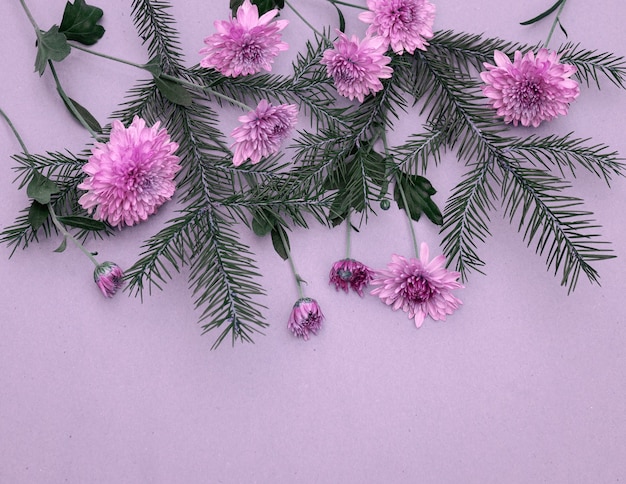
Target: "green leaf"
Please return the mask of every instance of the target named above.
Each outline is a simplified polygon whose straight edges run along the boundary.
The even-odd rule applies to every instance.
[[[154,81],[156,86],[163,96],[171,102],[175,104],[187,107],[191,106],[192,102],[191,94],[181,85],[169,80],[163,79],[157,76],[154,76]]]
[[[39,72],[40,76],[44,73],[48,60],[61,61],[69,55],[71,49],[64,34],[59,32],[59,27],[55,25],[46,32],[41,33],[38,38],[36,59],[35,64],[35,71]]]
[[[275,218],[271,213],[266,210],[261,209],[257,211],[253,214],[252,225],[253,232],[258,236],[262,237],[265,236],[271,232],[275,224],[274,223]]]
[[[95,220],[91,218],[79,216],[59,216],[58,220],[65,225],[71,226],[77,228],[85,230],[95,231],[106,230],[106,225],[104,222]]]
[[[288,236],[286,232],[281,225],[276,225],[271,231],[271,235],[273,246],[278,255],[284,260],[288,259],[290,250],[290,246]]]
[[[61,253],[65,251],[67,246],[67,237],[64,237],[61,243],[58,248],[54,250],[54,252],[59,253]]]
[[[69,101],[87,124],[94,132],[98,133],[102,133],[102,127],[94,116],[85,108],[77,102],[71,98],[67,97]],[[66,97],[62,96],[61,97],[63,100],[65,105],[74,118],[76,118],[80,123],[80,121],[74,112],[66,101]]]
[[[343,33],[345,33],[345,19],[343,14],[340,8],[334,3],[333,4],[333,5],[336,9],[338,14],[339,20],[339,30]]]
[[[408,206],[408,213],[412,220],[418,221],[423,213],[436,225],[443,225],[443,217],[440,210],[431,198],[436,192],[429,180],[424,177],[417,175],[409,175],[399,172],[397,176],[396,184],[394,190],[394,198],[399,208],[407,211],[403,200],[402,191],[406,197],[406,202]]]
[[[37,171],[34,171],[33,177],[27,187],[27,193],[28,197],[33,199],[43,205],[48,204],[51,199],[51,195],[59,192],[57,185],[52,181]]]
[[[64,34],[68,40],[72,40],[87,45],[93,45],[105,34],[105,28],[97,24],[103,16],[103,11],[97,7],[87,5],[84,0],[76,0],[74,4],[67,1],[59,31]]]
[[[529,20],[520,23],[520,25],[530,25],[539,21],[546,17],[556,10],[561,4],[565,2],[565,0],[557,0],[557,2],[548,9],[542,13],[535,17]]]
[[[148,63],[143,66],[149,72],[157,79],[162,73],[161,64],[161,56],[158,54],[152,58]]]
[[[269,11],[275,9],[280,9],[284,8],[284,0],[251,0],[251,4],[257,5],[259,16],[260,16]],[[233,18],[237,13],[238,8],[244,3],[244,0],[230,0],[229,5],[231,9]]]
[[[28,222],[34,231],[37,231],[43,224],[48,217],[49,213],[48,209],[46,205],[42,204],[35,200],[33,200],[28,213]]]

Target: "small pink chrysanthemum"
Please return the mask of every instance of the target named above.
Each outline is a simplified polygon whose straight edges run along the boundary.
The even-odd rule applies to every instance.
[[[326,66],[328,75],[334,79],[335,87],[340,95],[347,97],[351,100],[356,98],[362,103],[366,95],[380,91],[383,87],[380,79],[391,78],[393,69],[387,65],[391,61],[390,57],[384,55],[387,47],[383,38],[378,36],[371,37],[367,35],[361,42],[355,35],[350,40],[344,33],[338,32],[339,39],[334,43],[334,49],[327,49],[324,53],[320,63]]]
[[[293,308],[288,321],[288,328],[292,331],[295,336],[308,340],[310,333],[317,334],[317,331],[320,329],[324,319],[324,316],[318,303],[313,299],[305,297],[297,300]]]
[[[347,293],[350,287],[363,298],[363,289],[369,284],[375,272],[360,262],[353,259],[347,258],[334,263],[330,271],[329,278],[329,284],[335,284],[336,290],[342,289]]]
[[[206,56],[201,60],[200,65],[207,68],[214,68],[224,75],[233,77],[258,73],[262,70],[271,71],[271,64],[280,51],[288,50],[288,45],[281,41],[280,31],[286,27],[288,20],[282,20],[270,22],[278,13],[277,9],[270,10],[259,18],[258,7],[252,4],[249,0],[245,0],[243,4],[238,8],[236,18],[232,18],[228,21],[218,21],[214,22],[217,33],[205,38],[204,42],[207,46],[198,52]]]
[[[123,273],[121,269],[117,264],[107,261],[97,266],[94,271],[94,280],[104,296],[108,298],[113,297],[118,290],[123,286]]]
[[[426,50],[427,40],[433,38],[433,27],[436,7],[427,0],[366,0],[369,10],[360,14],[359,19],[366,23],[371,24],[367,31],[368,34],[376,34],[384,38],[396,54],[403,54],[405,51],[413,55],[415,49]]]
[[[296,105],[282,105],[274,106],[266,100],[261,100],[256,109],[238,118],[242,124],[233,130],[231,136],[237,141],[231,146],[234,148],[233,165],[240,166],[245,160],[250,159],[253,164],[258,163],[260,159],[278,151],[282,142],[287,138],[297,121],[298,110]]]
[[[577,82],[569,77],[577,71],[575,66],[559,63],[559,54],[541,48],[536,56],[531,51],[524,55],[519,51],[515,51],[513,63],[503,52],[494,51],[495,65],[484,63],[487,70],[479,75],[487,85],[483,86],[483,92],[490,100],[498,115],[504,117],[504,122],[518,125],[538,127],[542,121],[547,121],[555,118],[559,115],[567,115],[569,104],[576,99],[580,91]]]
[[[95,210],[94,219],[108,221],[112,226],[130,226],[146,219],[150,215],[155,213],[158,207],[173,196],[175,190],[174,175],[180,170],[179,159],[174,153],[178,147],[177,143],[171,141],[167,131],[159,128],[160,122],[148,128],[143,118],[135,117],[131,125],[126,129],[119,120],[113,121],[109,140],[106,144],[96,143],[87,163],[81,168],[88,176],[77,188],[88,191],[78,201],[90,214]]]
[[[451,290],[464,287],[457,280],[460,276],[459,272],[449,271],[445,268],[445,258],[442,254],[429,261],[429,249],[427,243],[422,243],[420,249],[420,257],[408,259],[394,254],[387,270],[379,271],[375,274],[372,284],[378,286],[370,293],[377,296],[394,310],[401,309],[408,314],[409,319],[414,319],[416,327],[420,328],[426,316],[430,316],[433,320],[445,320],[447,315],[452,314],[462,302],[451,294]]]

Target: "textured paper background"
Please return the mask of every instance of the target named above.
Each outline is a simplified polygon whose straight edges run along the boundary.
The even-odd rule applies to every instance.
[[[465,305],[445,323],[427,322],[418,332],[403,313],[394,313],[375,298],[336,293],[327,283],[328,268],[343,254],[344,227],[331,231],[319,227],[294,233],[291,246],[301,273],[308,280],[307,293],[320,301],[328,320],[320,335],[307,342],[294,339],[285,325],[296,294],[287,265],[275,255],[268,240],[257,239],[242,227],[242,238],[254,246],[268,293],[262,300],[270,327],[253,345],[225,345],[211,353],[214,335],[201,336],[184,273],[144,302],[124,295],[105,301],[91,282],[91,262],[70,247],[64,254],[51,253],[60,240],[49,240],[15,253],[0,247],[0,483],[135,483],[139,482],[284,483],[536,483],[608,483],[626,480],[626,324],[623,305],[626,244],[625,216],[626,182],[620,178],[609,191],[602,182],[581,170],[572,193],[584,197],[619,258],[599,264],[602,287],[591,286],[583,279],[570,297],[499,212],[492,215],[492,236],[479,251],[487,262],[487,276],[474,275],[459,294]],[[0,3],[1,106],[13,119],[31,151],[81,150],[89,137],[65,112],[48,71],[41,79],[33,72],[34,34],[17,1]],[[438,0],[436,26],[533,43],[545,40],[550,22],[525,28],[518,25],[552,4],[548,1]],[[68,92],[104,122],[142,72],[75,51],[57,70]],[[626,154],[624,131],[626,94],[604,81],[602,91],[585,88],[568,116],[544,126],[539,134],[575,132]],[[571,39],[590,48],[626,54],[625,12],[620,2],[605,0],[595,3],[569,1],[562,19]],[[412,254],[405,218],[394,208],[374,218],[353,240],[353,255],[375,267],[384,267],[392,253]],[[197,64],[203,37],[213,32],[212,20],[228,17],[227,1],[174,1],[173,14],[177,17],[188,65]],[[95,49],[142,63],[148,56],[134,32],[130,2],[119,0],[93,1],[105,10],[106,35]],[[126,268],[139,256],[141,242],[159,229],[176,207],[171,203],[145,224],[121,231],[116,238],[89,245]],[[0,228],[10,225],[27,202],[25,192],[16,190],[10,155],[20,150],[6,125],[0,125]],[[464,170],[449,153],[440,167],[429,172],[441,206]],[[291,57],[310,32],[288,9],[282,16],[292,20],[284,35],[293,49],[280,58],[275,72],[288,73]],[[30,8],[44,30],[59,22],[65,1],[29,0]],[[335,20],[332,7],[321,0],[312,0],[299,7],[319,28]],[[400,141],[420,127],[414,112],[399,121],[393,140]],[[434,226],[420,221],[416,231],[436,251],[441,239]],[[365,27],[356,20],[357,10],[346,9],[349,33],[363,34]],[[235,108],[224,110],[223,130],[229,134],[239,113]],[[564,38],[557,30],[552,46]]]

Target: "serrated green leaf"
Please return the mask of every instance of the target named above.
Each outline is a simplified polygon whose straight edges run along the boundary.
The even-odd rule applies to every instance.
[[[398,173],[394,190],[394,198],[399,208],[407,211],[412,220],[418,221],[423,213],[427,216],[430,221],[437,225],[443,225],[443,217],[439,208],[431,198],[436,192],[429,180],[424,177],[417,175],[409,175],[402,173]],[[405,207],[402,191],[404,193],[408,207]]]
[[[57,185],[53,181],[36,171],[35,171],[31,180],[27,187],[27,193],[28,197],[33,199],[43,205],[49,204],[52,195],[59,192]]]
[[[287,233],[286,232],[281,225],[276,225],[271,231],[271,237],[273,246],[278,255],[284,260],[288,260],[290,249],[290,245]]]
[[[72,103],[73,106],[79,114],[87,124],[94,132],[98,133],[102,133],[102,127],[94,116],[85,108],[77,102],[67,96],[67,100]],[[60,96],[63,100],[65,105],[74,118],[80,121],[74,112],[70,107],[64,96]]]
[[[172,103],[186,107],[192,106],[192,98],[188,91],[181,85],[169,80],[163,79],[161,77],[153,76],[155,84],[162,95]]]
[[[105,28],[97,24],[103,16],[103,12],[100,8],[88,5],[84,0],[76,0],[74,4],[67,1],[59,31],[64,34],[68,40],[72,40],[87,45],[93,45],[105,34]]]
[[[33,200],[28,213],[28,222],[34,231],[37,231],[43,224],[48,217],[49,213],[47,206],[38,202],[35,200]]]
[[[67,237],[64,237],[61,243],[54,251],[54,252],[59,253],[61,253],[65,251],[67,246]]]
[[[70,54],[71,49],[64,34],[59,32],[59,27],[55,25],[46,32],[41,33],[38,37],[36,61],[35,62],[35,71],[39,72],[40,76],[45,72],[46,65],[49,60],[56,61],[61,61]]]
[[[71,226],[77,228],[85,230],[95,231],[106,230],[106,225],[104,222],[95,220],[91,218],[79,216],[58,216],[58,220],[65,225]]]

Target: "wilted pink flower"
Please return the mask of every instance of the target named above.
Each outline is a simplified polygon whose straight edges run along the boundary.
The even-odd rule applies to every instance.
[[[107,261],[97,266],[94,271],[94,280],[104,296],[108,298],[113,297],[118,290],[123,286],[123,273],[121,269],[117,264]]]
[[[313,299],[305,297],[299,299],[296,302],[289,317],[288,326],[295,336],[308,340],[310,333],[316,334],[320,328],[324,319],[321,309],[317,302]]]
[[[245,0],[243,4],[238,8],[236,18],[232,18],[228,21],[218,21],[214,22],[217,33],[205,38],[204,43],[208,46],[200,50],[199,54],[207,54],[200,62],[201,67],[214,68],[224,75],[235,77],[242,75],[254,74],[262,70],[271,71],[271,64],[280,51],[288,50],[288,45],[282,41],[280,32],[288,24],[288,20],[282,20],[270,22],[278,13],[277,9],[270,10],[259,18],[257,6],[252,4],[249,0]]]
[[[297,121],[298,110],[296,106],[291,104],[274,106],[266,100],[261,100],[256,109],[238,118],[242,124],[233,130],[231,136],[237,141],[232,145],[234,149],[233,164],[237,167],[249,158],[253,164],[258,163],[260,159],[278,151],[282,142],[290,133]]]
[[[414,319],[416,327],[420,327],[427,315],[436,320],[445,320],[446,315],[453,313],[462,302],[451,294],[451,290],[463,287],[457,280],[460,276],[459,272],[448,271],[445,267],[445,258],[442,254],[429,261],[429,249],[427,244],[422,243],[420,249],[420,257],[408,259],[394,254],[387,270],[379,271],[375,274],[372,285],[379,286],[370,293],[377,296],[394,310],[401,309],[408,314],[409,319]]]
[[[353,259],[347,258],[334,263],[330,271],[329,278],[329,284],[335,284],[336,290],[342,289],[347,293],[350,287],[363,298],[363,288],[367,286],[374,275],[374,271],[360,262]]]
[[[106,144],[96,143],[89,159],[82,169],[88,176],[77,188],[88,191],[78,201],[90,214],[95,210],[94,219],[104,220],[114,226],[130,226],[146,219],[150,215],[155,213],[158,207],[171,198],[175,190],[174,175],[180,170],[179,159],[174,153],[178,147],[177,143],[171,141],[167,131],[159,128],[160,122],[148,128],[144,120],[136,116],[130,126],[126,129],[119,120],[113,121],[109,140]]]
[[[384,55],[386,48],[385,40],[378,36],[372,37],[368,35],[361,41],[354,35],[350,40],[343,32],[338,32],[339,39],[334,43],[334,49],[327,49],[324,53],[320,63],[326,65],[328,74],[334,79],[335,87],[340,95],[347,97],[351,100],[356,98],[362,103],[366,95],[380,91],[383,87],[380,79],[391,77],[393,69],[387,65],[392,59]]]
[[[577,71],[575,66],[559,63],[559,54],[541,48],[536,56],[531,51],[524,55],[519,51],[515,51],[513,63],[503,52],[494,51],[495,65],[484,63],[487,70],[479,75],[487,85],[482,88],[484,93],[490,100],[498,115],[504,117],[504,122],[536,127],[543,121],[567,114],[570,103],[574,101],[580,92],[577,82],[569,78]]]
[[[432,29],[435,16],[435,6],[427,0],[366,0],[369,10],[358,15],[362,22],[371,24],[367,31],[368,34],[377,34],[385,39],[386,45],[390,45],[395,53],[402,54],[406,51],[412,55],[416,49],[426,50],[427,40],[433,37]]]

